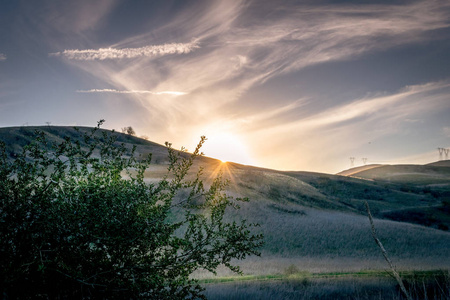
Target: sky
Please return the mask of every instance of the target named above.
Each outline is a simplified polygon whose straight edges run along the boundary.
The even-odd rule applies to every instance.
[[[439,159],[438,148],[450,148],[450,0],[399,1],[253,0],[164,0],[144,1],[96,0],[38,1],[0,0],[0,127],[42,125],[95,126],[100,119],[105,119],[104,128],[118,130],[131,125],[138,135],[161,144],[169,140],[177,148],[193,150],[203,134],[209,139],[202,150],[209,157],[274,169],[336,173],[352,166],[350,157],[355,157],[353,166],[376,163],[390,164],[429,163]]]

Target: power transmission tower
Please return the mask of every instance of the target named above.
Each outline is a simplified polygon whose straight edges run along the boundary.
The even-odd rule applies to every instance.
[[[355,157],[350,157],[351,165],[351,167],[355,167],[354,166]]]
[[[448,156],[449,152],[450,149],[446,148],[448,149],[443,149],[443,150],[445,153],[445,159],[448,160]]]
[[[366,165],[368,158],[362,158],[363,164]]]
[[[443,160],[443,154],[445,149],[443,148],[437,148],[439,152],[439,160]]]

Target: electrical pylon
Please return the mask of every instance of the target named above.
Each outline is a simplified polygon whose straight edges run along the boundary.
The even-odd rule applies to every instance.
[[[439,160],[443,160],[443,154],[445,149],[443,148],[437,148],[439,152]]]
[[[355,167],[354,166],[355,157],[350,157],[351,165],[351,167]]]

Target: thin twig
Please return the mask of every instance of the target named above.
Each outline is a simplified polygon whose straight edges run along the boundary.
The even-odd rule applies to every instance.
[[[367,201],[365,201],[365,204],[367,211],[369,219],[371,225],[372,235],[376,243],[379,247],[392,272],[393,275],[399,285],[401,290],[408,300],[412,300],[412,299],[405,287],[401,278],[395,267],[390,259],[387,254],[387,252],[379,239],[378,239],[372,216],[370,210],[369,205]]]

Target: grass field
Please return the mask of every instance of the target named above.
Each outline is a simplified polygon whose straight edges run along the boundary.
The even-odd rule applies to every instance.
[[[285,172],[229,163],[223,164],[218,160],[202,157],[194,164],[193,173],[202,165],[206,186],[220,173],[229,181],[228,194],[237,197],[248,197],[251,201],[242,203],[240,211],[229,211],[228,220],[244,219],[261,225],[254,230],[264,234],[265,240],[261,257],[251,257],[239,262],[245,277],[231,277],[232,273],[222,268],[218,270],[218,277],[206,272],[198,272],[194,275],[205,284],[209,299],[401,299],[394,281],[382,271],[388,267],[371,235],[370,226],[363,203],[368,202],[375,217],[375,223],[380,239],[397,267],[406,272],[416,271],[445,270],[440,273],[404,273],[412,281],[408,283],[417,290],[441,291],[431,292],[429,299],[448,299],[450,259],[449,255],[450,243],[450,212],[448,208],[450,166],[444,163],[426,166],[383,166],[348,173],[360,178],[336,175],[305,172]],[[167,171],[167,149],[160,145],[134,137],[118,133],[118,142],[130,147],[136,145],[138,154],[145,155],[152,152],[154,165],[146,172],[146,179],[149,183],[158,181]],[[34,128],[0,128],[0,140],[6,141],[8,153],[11,157],[32,139]],[[51,126],[41,128],[56,142],[67,136],[77,140],[78,134],[71,128]],[[421,277],[416,274],[429,274]]]
[[[278,277],[269,277],[243,278],[239,280],[226,280],[204,283],[207,299],[316,299],[405,299],[394,280],[382,271],[373,271],[371,272],[343,273],[321,273],[317,274],[305,273],[279,275]],[[450,299],[450,279],[448,271],[437,271],[424,272],[403,272],[404,283],[413,299]]]

